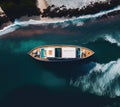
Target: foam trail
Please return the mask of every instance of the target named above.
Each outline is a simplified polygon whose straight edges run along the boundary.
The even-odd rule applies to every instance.
[[[113,36],[107,35],[109,36],[105,36],[104,39],[112,44],[115,44],[116,42],[117,46],[120,46],[120,39],[112,37]],[[119,36],[118,35],[118,37],[119,37]]]
[[[23,27],[31,25],[40,25],[51,24],[55,25],[53,24],[61,24],[65,23],[70,24],[72,21],[73,25],[80,26],[81,26],[85,23],[83,22],[89,19],[93,19],[99,17],[100,17],[111,12],[113,12],[119,10],[120,10],[120,6],[117,6],[116,8],[106,11],[104,11],[94,14],[81,16],[77,18],[67,19],[53,20],[51,21],[47,20],[49,21],[45,21],[39,20],[41,21],[35,20],[30,19],[29,21],[20,21],[18,20],[14,22],[15,23],[11,25],[4,28],[5,29],[0,30],[0,36],[1,36],[8,33],[12,32],[21,27]]]
[[[30,19],[29,21],[20,21],[18,20],[16,21],[12,24],[6,27],[5,27],[1,30],[0,31],[0,36],[1,36],[8,33],[12,32],[21,27],[25,27],[31,25],[37,25],[42,24],[40,25],[51,24],[55,24],[62,23],[67,20],[62,20],[56,21],[52,20],[54,21],[42,21],[34,20]]]
[[[1,30],[0,31],[0,36],[14,31],[20,27],[16,26],[16,24],[11,24],[13,25],[10,25],[6,27],[5,27]]]
[[[96,65],[95,67],[91,69],[89,74],[84,76],[79,77],[78,79],[73,82],[73,80],[70,81],[72,81],[71,84],[72,85],[76,87],[78,87],[84,91],[88,92],[102,96],[106,95],[110,97],[113,97],[120,96],[120,81],[119,83],[120,75],[120,59],[116,60],[118,61],[112,61],[106,64],[103,64],[95,63]]]

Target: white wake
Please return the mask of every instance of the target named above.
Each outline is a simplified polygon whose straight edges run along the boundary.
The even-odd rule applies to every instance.
[[[96,63],[96,66],[92,69],[91,69],[89,74],[84,76],[82,76],[75,80],[76,81],[71,80],[70,83],[73,86],[78,87],[84,91],[88,92],[102,96],[106,95],[110,97],[113,97],[120,96],[120,81],[119,83],[120,77],[120,59],[116,60],[118,61],[112,61],[108,63],[104,64],[102,64]]]

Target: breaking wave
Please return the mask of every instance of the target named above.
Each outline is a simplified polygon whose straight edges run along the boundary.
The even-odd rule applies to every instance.
[[[92,39],[90,39],[85,43],[84,44],[94,43],[102,39],[103,40],[108,42],[112,44],[117,44],[118,47],[120,47],[120,33],[112,34],[113,33],[109,34],[108,33],[104,34],[99,34],[92,37],[90,38]]]
[[[119,53],[117,54],[113,54],[117,51],[114,50],[119,49],[117,48],[115,49],[111,49],[115,52],[112,52],[113,57],[114,57],[113,60],[116,57],[116,59],[112,61],[110,61],[106,63],[102,62],[102,64],[97,62],[90,62],[89,65],[96,65],[90,69],[88,74],[83,76],[80,76],[74,79],[71,79],[70,81],[70,85],[80,88],[82,91],[87,92],[101,96],[108,96],[113,98],[116,97],[120,96],[120,65],[120,59],[118,55]],[[110,43],[111,43],[111,45],[115,44],[119,47],[120,47],[120,33],[117,32],[116,34],[107,34],[96,36],[98,37],[94,40],[88,43],[86,44],[92,43],[96,43],[93,45],[96,45],[97,42],[98,44],[99,39],[105,40],[106,41]],[[107,54],[106,53],[106,51],[105,50],[103,55],[105,55],[108,55],[105,57],[110,57],[109,54],[111,51],[110,49],[108,52],[107,50]],[[105,46],[106,48],[110,46],[110,45],[107,45],[107,47]],[[101,47],[105,45],[102,45],[101,43]],[[113,55],[117,55],[118,56],[115,56]],[[98,48],[97,46],[95,47]],[[102,52],[101,53],[102,55]]]
[[[58,25],[62,25],[63,28],[68,26],[72,24],[72,25],[81,26],[83,25],[85,21],[95,19],[98,17],[100,17],[104,15],[115,11],[120,10],[120,6],[117,6],[117,7],[110,10],[104,11],[98,12],[100,13],[86,15],[78,17],[79,18],[65,19],[56,20],[48,21],[42,21],[34,20],[30,19],[29,21],[22,21],[16,20],[13,24],[6,27],[1,30],[0,31],[0,36],[4,35],[8,33],[12,32],[21,27],[25,27],[31,25],[46,25],[53,24],[53,27],[56,27]]]
[[[70,83],[72,86],[79,87],[82,91],[89,92],[93,94],[96,94],[100,96],[106,96],[113,97],[120,96],[120,81],[119,83],[120,77],[120,59],[117,59],[119,60],[108,62],[110,63],[102,64],[97,63],[93,62],[90,63],[94,63],[96,65],[95,67],[91,69],[89,74],[84,76],[81,76],[77,79],[75,81],[71,80]]]
[[[120,38],[118,34],[117,38],[113,37],[109,35],[107,36],[105,36],[104,39],[112,44],[118,44],[116,45],[120,46]]]

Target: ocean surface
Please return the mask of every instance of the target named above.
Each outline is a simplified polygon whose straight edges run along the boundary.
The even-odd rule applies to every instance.
[[[120,10],[117,6],[116,8],[106,11],[101,12],[96,14],[83,16],[76,18],[66,20],[58,21],[54,21],[48,22],[31,20],[22,22],[16,20],[14,24],[7,27],[0,31],[0,102],[0,107],[46,107],[44,106],[66,107],[70,106],[77,107],[75,106],[84,107],[120,107],[120,20],[119,15],[106,19],[104,18],[100,19],[101,16],[112,11]],[[52,44],[58,44],[77,45],[84,46],[91,49],[95,52],[94,58],[84,63],[76,64],[66,63],[68,64],[51,64],[41,63],[36,61],[27,54],[32,48],[42,45],[50,45]]]

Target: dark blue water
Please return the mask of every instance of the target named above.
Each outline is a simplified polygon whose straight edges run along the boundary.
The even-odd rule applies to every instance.
[[[57,23],[58,24],[40,25],[32,25],[24,27],[21,27],[15,31],[5,35],[0,38],[0,91],[1,107],[24,107],[57,106],[77,106],[86,107],[90,106],[95,107],[116,107],[120,105],[119,101],[120,91],[120,56],[120,21],[119,17],[115,17],[114,19],[89,21],[79,26],[73,23],[68,25],[65,23],[61,24]],[[72,63],[62,64],[44,64],[36,61],[27,54],[31,49],[41,45],[50,45],[53,44],[68,44],[84,46],[89,48],[96,52],[94,58],[84,63],[70,64]]]

